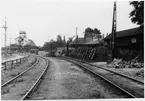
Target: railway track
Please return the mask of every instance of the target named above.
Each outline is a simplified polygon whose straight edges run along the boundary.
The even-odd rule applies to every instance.
[[[140,84],[144,85],[144,82],[136,79],[123,74],[115,72],[106,68],[104,68],[101,66],[97,66],[90,63],[82,60],[76,59],[73,58],[74,61],[75,60],[83,63],[87,65],[88,65],[102,69],[110,72],[121,76],[136,82]],[[70,58],[68,57],[67,57],[68,59]],[[72,59],[72,58],[71,58],[71,59]]]
[[[1,85],[1,88],[6,86],[10,83],[11,83],[16,79],[20,77],[25,73],[31,69],[39,62],[37,58],[36,61],[31,67],[30,67],[19,74],[11,79],[7,81]]]
[[[39,60],[37,58],[37,60],[31,67],[26,70],[22,72],[21,73],[10,80],[1,85],[2,90],[9,87],[10,85],[15,84],[15,82],[16,80],[21,78],[26,79],[24,76],[28,76],[30,75],[32,77],[30,74],[31,74],[32,70],[34,71],[32,72],[38,71],[37,72],[39,73],[32,73],[32,74],[38,75],[37,74],[39,75],[35,77],[35,76],[31,79],[33,80],[29,80],[31,83],[30,82],[31,86],[27,87],[25,91],[25,89],[22,90],[22,94],[21,92],[17,94],[22,96],[16,97],[17,100],[27,100],[25,99],[30,98],[30,94],[35,90],[41,81],[41,80],[45,74],[47,69],[48,69],[49,64],[48,60],[42,57],[38,56],[36,57],[39,58],[40,58],[44,60],[45,62],[45,66],[43,62],[44,67],[43,68],[39,68],[39,70],[37,70],[36,69],[35,67],[40,66]],[[7,97],[7,98],[11,98],[12,96],[11,97]],[[17,89],[16,87],[16,91],[17,93]],[[5,100],[9,100],[11,99],[7,99]],[[21,86],[21,84],[18,85]],[[12,97],[15,98],[15,96]],[[34,70],[32,69],[35,69],[36,70]],[[28,82],[27,84],[29,85]],[[35,78],[35,82],[34,80]]]
[[[124,92],[124,94],[128,95],[129,98],[144,98],[144,84],[143,82],[132,78],[122,74],[109,70],[99,66],[95,66],[89,63],[87,63],[83,61],[80,60],[67,57],[61,57],[61,59],[63,59],[73,63],[81,67],[87,69],[85,70],[89,71],[94,74],[98,76],[104,80],[118,89],[123,92]],[[123,80],[123,82],[125,82],[129,85],[126,87],[119,82],[119,80]],[[137,86],[132,86],[128,84],[136,84],[140,86],[135,87]],[[95,67],[95,69],[93,68],[91,67]],[[118,81],[119,83],[116,82]],[[130,88],[128,87],[131,86]],[[133,87],[135,88],[132,88]]]
[[[37,80],[29,90],[23,97],[21,100],[26,100],[30,98],[31,96],[30,97],[31,94],[37,87],[40,83],[44,76],[49,66],[49,64],[48,60],[44,58],[42,58],[46,60],[44,61],[47,61],[46,66],[45,64],[45,68]]]

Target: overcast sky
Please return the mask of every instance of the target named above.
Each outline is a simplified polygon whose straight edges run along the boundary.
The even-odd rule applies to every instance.
[[[7,18],[8,32],[7,30],[8,38],[8,43],[9,45],[10,36],[12,39],[12,43],[14,43],[14,39],[19,36],[18,35],[19,31],[23,30],[26,31],[27,35],[28,38],[33,40],[36,44],[41,46],[45,43],[44,42],[48,41],[52,39],[56,40],[56,36],[59,34],[62,36],[66,36],[66,39],[75,35],[75,30],[77,26],[78,28],[78,34],[79,36],[83,36],[84,29],[88,27],[95,28],[101,29],[100,30],[102,34],[111,33],[112,23],[113,7],[113,3],[115,3],[111,0],[101,1],[103,0],[0,0],[0,27],[1,25],[2,27],[5,16]],[[132,23],[129,18],[129,14],[132,10],[133,9],[131,5],[129,5],[129,1],[117,1],[117,31],[118,31],[135,27],[137,27],[137,25]],[[4,41],[4,29],[0,28],[1,40],[1,44],[3,47]]]

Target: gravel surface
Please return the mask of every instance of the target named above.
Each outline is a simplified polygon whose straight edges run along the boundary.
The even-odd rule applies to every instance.
[[[140,84],[136,83],[135,82],[124,78],[114,74],[115,73],[110,73],[109,71],[103,70],[96,67],[91,67],[89,68],[96,72],[108,79],[110,80],[121,87],[127,90],[131,93],[137,95],[135,96],[143,98],[144,96],[144,86]]]
[[[67,61],[54,58],[47,58],[51,61],[50,66],[41,84],[35,92],[35,93],[32,94],[31,99],[43,100],[44,99],[85,99],[104,98],[121,98],[126,97],[121,94],[120,95],[119,91],[113,90],[116,89],[111,87],[113,86],[110,86],[101,79],[98,77],[94,77],[94,75],[90,74],[78,67]]]
[[[101,66],[110,70],[112,70],[116,72],[124,74],[136,79],[141,80],[139,81],[144,81],[144,77],[142,76],[137,76],[136,73],[142,69],[144,68],[114,68],[109,65],[110,64],[106,64]],[[93,64],[95,64],[94,62]]]
[[[38,59],[40,60],[38,64],[39,65],[37,65],[22,76],[14,81],[12,84],[10,84],[2,89],[2,94],[1,96],[2,100],[20,100],[24,95],[31,87],[38,78],[44,69],[44,65],[46,64],[46,60],[45,62],[44,59]]]

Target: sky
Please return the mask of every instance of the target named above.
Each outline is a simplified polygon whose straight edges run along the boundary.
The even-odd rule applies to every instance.
[[[113,9],[113,5],[114,1],[110,0],[0,0],[0,27],[2,26],[3,26],[5,17],[6,17],[8,29],[7,30],[7,45],[11,44],[10,43],[10,37],[11,39],[11,43],[15,43],[15,38],[19,36],[19,31],[25,31],[27,34],[28,39],[32,39],[36,44],[37,46],[41,46],[46,42],[52,40],[50,39],[56,40],[57,35],[65,36],[66,40],[70,37],[74,36],[76,33],[76,27],[78,28],[77,32],[79,37],[83,37],[85,28],[89,27],[95,29],[93,28],[98,28],[101,32],[103,34],[111,33],[112,25]],[[132,11],[133,7],[129,5],[129,1],[119,1],[121,0],[117,1],[117,31],[123,30],[131,28],[137,27],[137,25],[132,23],[129,17],[129,13]],[[0,28],[1,41],[1,46],[4,46],[4,29]]]

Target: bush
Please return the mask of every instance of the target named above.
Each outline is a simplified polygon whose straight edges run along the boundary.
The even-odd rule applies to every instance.
[[[96,52],[93,59],[95,61],[107,61],[108,51],[108,49],[107,48],[103,46],[100,46],[96,48]]]

